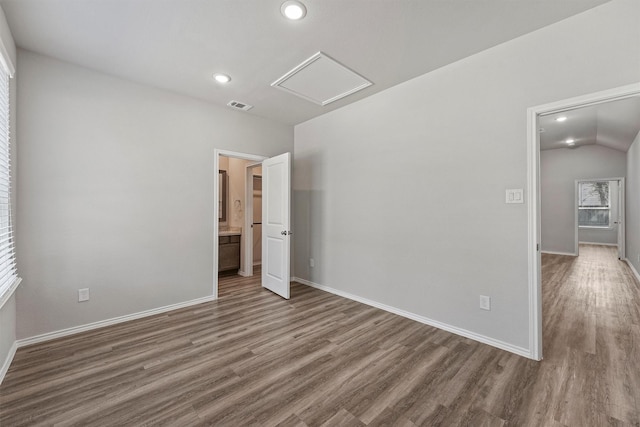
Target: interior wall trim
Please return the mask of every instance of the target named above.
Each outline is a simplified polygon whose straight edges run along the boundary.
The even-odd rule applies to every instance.
[[[578,256],[574,253],[565,252],[553,251],[541,250],[540,252],[544,254],[558,255],[567,256]]]
[[[616,247],[618,246],[617,243],[609,243],[593,242],[583,241],[579,241],[579,244],[585,244],[603,246],[609,246]]]
[[[17,348],[19,348],[79,333],[117,324],[150,316],[215,300],[215,296],[207,296],[192,300],[135,313],[82,325],[51,332],[23,339],[17,340]]]
[[[7,372],[12,362],[16,352],[18,346],[16,341],[14,341],[0,370],[0,383],[1,385]]]
[[[628,258],[625,258],[626,263],[628,264],[634,275],[636,279],[640,282],[640,274]]]
[[[371,300],[320,284],[296,277],[292,277],[292,281],[324,291],[377,308],[433,327],[483,343],[524,357],[535,360],[529,350],[525,348],[517,346],[460,328],[391,306]]]

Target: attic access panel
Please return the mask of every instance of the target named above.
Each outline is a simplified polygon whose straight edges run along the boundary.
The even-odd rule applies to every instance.
[[[319,51],[270,85],[279,88],[307,100],[323,106],[361,90],[372,85],[372,82],[368,80]]]

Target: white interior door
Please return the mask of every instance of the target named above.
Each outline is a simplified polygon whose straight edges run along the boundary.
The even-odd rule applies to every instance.
[[[266,160],[262,163],[262,182],[263,186],[262,199],[262,286],[288,300],[290,296],[290,187],[291,164],[290,153],[286,153]]]
[[[617,220],[616,218],[617,226],[617,231],[618,235],[617,239],[618,251],[619,259],[624,260],[626,256],[625,251],[625,198],[624,183],[624,179],[620,179],[622,180],[617,181],[618,185],[618,199]]]

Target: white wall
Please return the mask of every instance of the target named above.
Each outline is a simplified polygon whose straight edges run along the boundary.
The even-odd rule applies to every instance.
[[[626,153],[601,146],[591,145],[572,149],[558,149],[541,151],[540,160],[541,208],[541,248],[545,251],[574,254],[575,245],[575,179],[591,179],[621,177],[626,176]],[[592,242],[600,239],[602,243],[615,243],[617,239],[616,230],[590,230],[586,234],[581,230],[580,241]]]
[[[212,295],[213,282],[213,225],[216,212],[213,197],[214,167],[214,148],[271,156],[293,149],[293,131],[290,127],[179,95],[132,83],[20,49],[18,59],[20,74],[18,96],[20,147],[18,193],[18,257],[23,283],[17,294],[17,336],[23,338]],[[91,301],[77,303],[77,289],[90,287]]]
[[[640,132],[636,137],[633,144],[627,154],[627,169],[626,192],[627,196],[626,207],[626,257],[634,266],[636,272],[640,272]]]
[[[228,223],[231,227],[238,227],[242,229],[242,235],[246,234],[245,224],[246,200],[245,202],[246,179],[246,166],[254,162],[242,159],[234,158],[229,158],[229,173],[229,213],[230,219]],[[245,256],[244,239],[241,239],[240,263],[241,267],[239,271],[243,270]]]
[[[298,277],[348,293],[382,303],[521,349],[528,349],[527,205],[505,205],[506,188],[526,188],[526,145],[527,108],[638,81],[640,65],[640,3],[636,1],[615,1],[447,66],[295,127],[294,199],[295,203],[295,272]],[[478,308],[480,294],[492,297],[492,311],[483,311]],[[308,267],[311,256],[317,261],[314,268]]]
[[[246,177],[246,166],[252,162],[247,160],[234,158],[229,158],[229,169],[228,173],[229,177],[229,204],[230,226],[235,227],[240,227],[244,228],[244,217],[246,208],[245,203]]]
[[[227,221],[219,223],[221,226],[230,227],[244,227],[245,195],[245,172],[245,166],[253,162],[244,159],[232,158],[224,156],[220,156],[219,165],[219,169],[227,171]]]
[[[254,186],[253,199],[253,223],[255,224],[253,228],[253,261],[254,265],[261,264],[262,260],[262,224],[261,226],[262,218],[262,187],[258,191]],[[252,169],[253,175],[262,177],[262,167],[256,167]]]
[[[6,301],[0,308],[0,369],[5,365],[10,355],[11,349],[16,339],[16,302],[15,295]],[[17,152],[18,148],[16,142],[17,138],[16,125],[16,84],[17,76],[10,81],[10,129],[11,159],[13,174],[13,187],[11,196],[12,206],[12,217],[14,221],[14,228],[16,223],[16,203],[17,201],[15,189],[17,168]],[[16,47],[3,11],[0,7],[0,39],[8,55],[14,66],[17,64],[16,55]],[[3,379],[0,374],[0,381]]]

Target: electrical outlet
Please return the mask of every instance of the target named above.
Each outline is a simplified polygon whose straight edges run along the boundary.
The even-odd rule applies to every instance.
[[[640,253],[638,253],[637,258],[637,262],[640,263]]]
[[[480,295],[480,307],[481,309],[490,311],[491,309],[491,298],[488,296]]]
[[[310,267],[315,267],[315,261],[312,257],[311,259],[310,257],[309,262]]]
[[[89,288],[84,288],[82,289],[78,289],[78,302],[84,302],[89,300],[90,298],[89,292]]]

